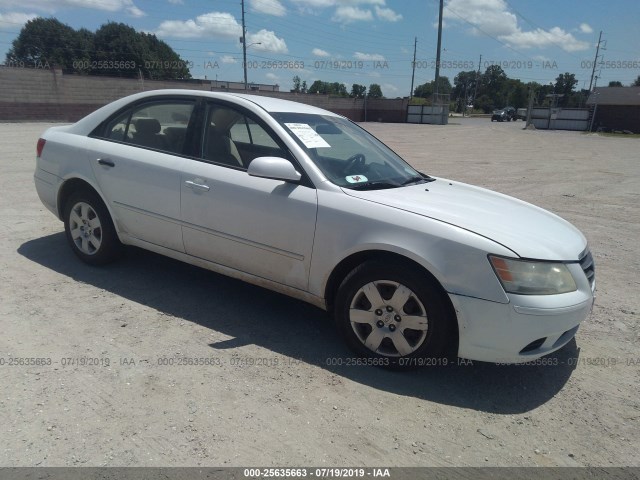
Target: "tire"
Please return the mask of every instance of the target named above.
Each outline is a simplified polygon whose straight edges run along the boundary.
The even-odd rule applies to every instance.
[[[339,331],[349,347],[359,355],[376,360],[373,365],[388,366],[394,368],[409,368],[417,366],[442,365],[443,357],[451,354],[451,347],[455,345],[453,316],[444,298],[444,292],[431,279],[407,266],[379,261],[368,261],[354,269],[343,281],[338,290],[333,312]],[[408,324],[416,328],[407,328]]]
[[[65,204],[64,211],[64,221],[66,237],[73,251],[83,262],[93,265],[103,265],[114,261],[121,254],[122,246],[118,238],[110,215],[105,205],[96,193],[88,190],[80,190],[70,195]]]

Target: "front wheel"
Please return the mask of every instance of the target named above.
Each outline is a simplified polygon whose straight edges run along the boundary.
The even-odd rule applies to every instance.
[[[344,279],[337,293],[334,314],[338,327],[346,342],[355,352],[365,357],[385,359],[386,364],[393,367],[413,366],[428,363],[411,361],[415,359],[437,359],[448,353],[453,341],[453,320],[445,302],[444,293],[423,273],[411,270],[411,266],[391,265],[378,261],[369,261],[356,268]]]
[[[122,246],[117,236],[112,220],[106,207],[97,194],[88,190],[73,193],[66,202],[64,212],[65,234],[70,245],[75,254],[86,263],[94,265],[100,265],[108,263],[116,259],[120,253]]]

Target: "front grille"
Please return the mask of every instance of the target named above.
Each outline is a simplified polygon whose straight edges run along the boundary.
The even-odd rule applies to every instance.
[[[584,252],[580,255],[579,260],[580,265],[586,276],[588,280],[592,288],[595,281],[595,264],[593,260],[593,256],[587,246]]]

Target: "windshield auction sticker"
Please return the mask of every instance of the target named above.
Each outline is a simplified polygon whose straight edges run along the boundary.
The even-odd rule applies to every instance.
[[[352,184],[359,183],[367,182],[368,180],[366,176],[362,175],[351,175],[346,177],[347,182]]]
[[[329,148],[331,147],[310,125],[301,123],[285,123],[291,132],[296,135],[301,142],[308,148]]]

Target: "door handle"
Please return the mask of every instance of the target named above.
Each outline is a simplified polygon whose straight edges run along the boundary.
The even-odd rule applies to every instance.
[[[99,165],[110,167],[115,167],[115,163],[110,159],[106,158],[101,158],[97,160],[97,161]]]
[[[190,187],[196,189],[205,191],[209,191],[211,189],[208,185],[196,183],[196,182],[188,180],[189,181],[185,181],[185,184]]]

